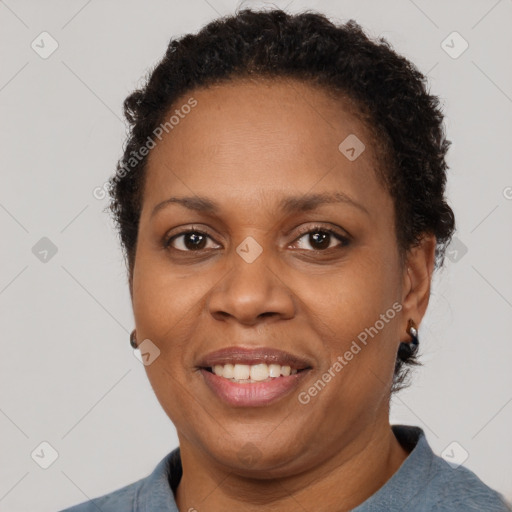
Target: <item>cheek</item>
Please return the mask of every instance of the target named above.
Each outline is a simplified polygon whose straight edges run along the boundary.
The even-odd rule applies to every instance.
[[[400,302],[399,271],[397,261],[390,258],[377,257],[376,251],[369,250],[361,252],[361,257],[339,272],[334,273],[326,286],[327,292],[308,295],[309,304],[315,304],[315,317],[318,321],[317,328],[322,334],[324,345],[329,354],[329,364],[332,372],[338,376],[334,387],[338,387],[338,396],[331,398],[344,402],[352,397],[375,395],[378,399],[381,391],[387,389],[392,378],[399,334]],[[333,370],[333,365],[337,360],[340,364]]]
[[[303,300],[313,308],[327,326],[330,326],[335,333],[355,336],[364,329],[373,325],[400,297],[398,282],[399,277],[396,267],[391,260],[384,264],[381,258],[373,257],[369,249],[361,252],[345,266],[333,271],[321,280],[316,281],[312,278],[306,278],[299,288],[304,290]]]
[[[141,330],[147,330],[146,336],[152,335],[156,338],[162,338],[175,325],[180,328],[178,323],[184,320],[196,310],[201,294],[205,292],[198,284],[192,271],[188,274],[183,272],[177,273],[172,271],[172,267],[161,253],[155,254],[151,249],[147,249],[141,244],[138,249],[133,278],[133,308],[136,321]]]

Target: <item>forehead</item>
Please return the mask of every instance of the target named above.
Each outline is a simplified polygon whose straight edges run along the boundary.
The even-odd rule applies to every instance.
[[[148,161],[145,192],[156,202],[177,191],[201,195],[231,193],[234,200],[249,191],[253,196],[259,191],[322,192],[329,189],[337,188],[348,194],[361,196],[367,193],[380,194],[384,192],[376,179],[376,165],[383,165],[368,129],[359,119],[356,108],[348,97],[335,98],[320,87],[293,80],[247,80],[224,83],[191,91],[176,101],[166,117],[175,115],[174,124],[152,150]],[[192,98],[197,102],[192,109],[184,108]]]
[[[184,109],[192,96],[198,104],[187,114],[182,115],[178,125],[172,127],[167,141],[177,150],[186,141],[186,149],[197,152],[221,150],[226,146],[233,148],[237,145],[248,154],[260,141],[268,150],[259,157],[263,158],[274,148],[291,148],[302,153],[323,153],[327,156],[332,155],[332,148],[337,149],[340,142],[349,134],[358,134],[360,139],[364,139],[369,150],[366,156],[375,157],[368,128],[360,121],[355,102],[345,94],[329,92],[326,88],[292,79],[281,79],[249,78],[230,81],[194,90],[178,99],[169,110],[168,117]],[[209,137],[201,139],[197,136],[198,130],[201,135]]]

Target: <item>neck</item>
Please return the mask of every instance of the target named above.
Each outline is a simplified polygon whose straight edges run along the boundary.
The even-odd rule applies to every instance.
[[[179,510],[206,510],[213,512],[241,509],[250,512],[269,510],[283,512],[294,511],[298,509],[321,511],[349,511],[362,503],[384,485],[389,478],[395,473],[406,458],[408,453],[395,438],[388,421],[381,426],[373,425],[351,442],[349,446],[343,447],[336,453],[323,459],[321,463],[302,472],[275,479],[249,478],[220,467],[214,463],[210,464],[201,452],[185,440],[180,439],[180,448],[183,471],[183,476],[176,492],[176,500]]]

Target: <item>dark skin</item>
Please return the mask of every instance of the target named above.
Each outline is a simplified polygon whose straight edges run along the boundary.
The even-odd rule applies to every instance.
[[[426,233],[421,244],[407,252],[405,263],[400,260],[395,230],[393,200],[374,172],[381,159],[369,133],[348,103],[300,81],[237,81],[191,92],[172,107],[179,108],[192,95],[199,103],[152,151],[149,156],[134,266],[130,286],[138,340],[150,339],[160,348],[160,356],[145,369],[157,398],[178,431],[184,475],[175,494],[179,510],[314,511],[350,511],[379,489],[396,472],[408,454],[392,433],[389,421],[389,400],[396,354],[400,341],[411,341],[406,328],[409,318],[419,325],[428,305],[436,238]],[[274,347],[305,357],[314,363],[300,389],[265,407],[230,408],[206,387],[196,360],[210,351],[234,345]],[[300,403],[296,395],[316,382],[350,346],[360,332],[373,324],[396,302],[403,308],[307,406]],[[344,202],[322,203],[310,211],[282,212],[278,206],[283,197],[342,192],[360,207]],[[151,214],[156,205],[172,196],[205,196],[219,205],[217,213],[196,211],[174,202]],[[366,144],[366,150],[352,163],[337,148],[351,132]],[[250,235],[264,250],[254,262],[248,264],[235,250]],[[298,232],[299,227],[318,233],[317,225],[348,237],[348,246],[333,236],[320,248],[310,234]],[[209,234],[198,251],[190,242],[190,235],[179,236],[165,249],[165,239],[189,229]],[[238,456],[249,441],[257,448],[258,457],[250,464]]]

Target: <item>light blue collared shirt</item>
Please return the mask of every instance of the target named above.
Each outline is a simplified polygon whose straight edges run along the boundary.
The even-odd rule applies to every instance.
[[[421,428],[401,425],[392,425],[393,432],[399,441],[410,454],[391,478],[377,491],[351,512],[388,512],[395,511],[410,512],[511,512],[512,508],[506,504],[503,496],[486,485],[472,472],[463,466],[453,467],[433,453]],[[110,493],[66,509],[59,512],[179,512],[175,500],[173,490],[177,488],[182,475],[182,471],[179,447],[162,459],[150,475],[135,482]],[[207,506],[198,504],[197,507],[207,511]]]

